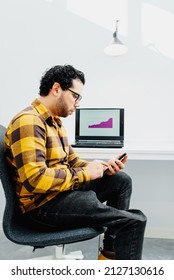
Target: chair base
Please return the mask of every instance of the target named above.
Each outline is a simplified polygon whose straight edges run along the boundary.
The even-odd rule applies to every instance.
[[[53,246],[54,250],[54,253],[51,255],[44,256],[30,259],[33,260],[82,260],[84,257],[82,253],[82,251],[78,250],[80,251],[74,251],[67,254],[65,254],[65,245],[59,245],[57,246]]]
[[[56,260],[80,260],[84,259],[84,255],[83,255],[81,250],[77,251],[73,251],[67,254],[66,254],[65,250],[66,248],[66,244],[61,244],[63,245],[54,245],[53,247],[54,251],[52,255],[43,256],[41,257],[33,258],[30,260],[51,260],[49,259]],[[104,234],[105,233],[102,233],[98,235],[98,240],[97,257],[98,255],[99,249],[101,246],[101,241],[103,240]]]

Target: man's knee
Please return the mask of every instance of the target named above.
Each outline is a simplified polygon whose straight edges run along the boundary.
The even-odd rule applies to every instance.
[[[120,175],[125,184],[129,186],[131,189],[132,187],[132,179],[128,174],[124,172],[120,172]]]
[[[113,176],[114,181],[115,179],[115,184],[117,187],[119,183],[121,190],[121,192],[128,192],[130,195],[132,192],[132,180],[130,176],[126,173],[122,171],[117,173],[116,172]]]
[[[143,225],[145,226],[147,221],[147,217],[146,216],[141,210],[135,209],[132,210],[131,208],[130,210],[128,210],[131,214],[132,212],[132,217],[138,224]]]

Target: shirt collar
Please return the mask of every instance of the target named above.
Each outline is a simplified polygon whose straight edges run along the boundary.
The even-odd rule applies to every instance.
[[[49,122],[51,121],[53,125],[55,121],[60,127],[62,124],[62,122],[59,116],[57,116],[53,117],[49,112],[45,106],[44,107],[43,103],[41,103],[39,99],[36,98],[32,103],[32,105],[38,113],[38,114],[42,116],[43,119],[45,119],[45,121]]]

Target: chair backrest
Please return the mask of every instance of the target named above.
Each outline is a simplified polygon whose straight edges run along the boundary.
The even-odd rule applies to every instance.
[[[5,208],[3,215],[3,228],[4,232],[8,239],[9,239],[14,242],[13,238],[13,234],[15,226],[16,225],[17,226],[19,222],[19,210],[17,204],[17,200],[15,192],[14,185],[9,175],[8,168],[7,169],[4,153],[4,138],[6,129],[4,126],[0,125],[0,177],[5,196],[6,201]]]

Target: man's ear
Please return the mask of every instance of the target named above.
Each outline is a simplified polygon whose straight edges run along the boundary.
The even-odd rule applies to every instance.
[[[58,96],[62,91],[62,90],[59,83],[55,82],[52,87],[51,91],[54,96]]]

